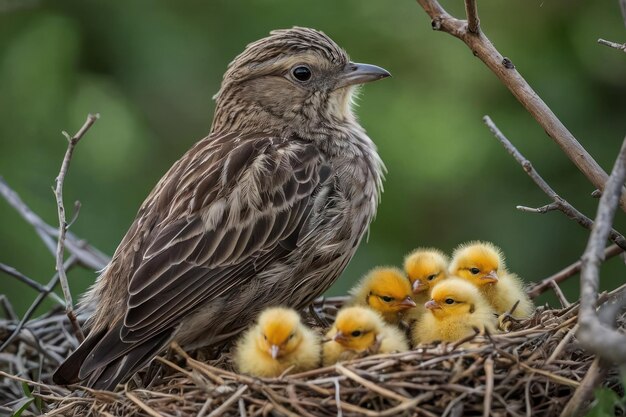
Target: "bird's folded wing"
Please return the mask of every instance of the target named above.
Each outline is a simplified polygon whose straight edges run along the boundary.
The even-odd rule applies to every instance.
[[[228,137],[209,138],[199,144],[171,170],[142,208],[147,219],[151,210],[168,213],[165,217],[145,222],[154,224],[150,230],[137,229],[137,233],[145,235],[135,257],[134,271],[129,284],[129,302],[120,336],[124,342],[141,341],[175,325],[201,303],[216,298],[248,281],[262,268],[295,248],[310,208],[315,191],[320,182],[320,170],[323,178],[328,176],[321,154],[312,144],[295,140],[288,141],[270,137],[229,135]]]

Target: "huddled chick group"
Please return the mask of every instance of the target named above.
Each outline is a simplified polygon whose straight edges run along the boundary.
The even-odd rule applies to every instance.
[[[270,308],[261,313],[255,325],[244,334],[236,346],[234,360],[240,372],[261,377],[276,377],[287,371],[304,371],[365,355],[377,353],[401,352],[410,349],[405,330],[408,326],[412,346],[440,341],[455,342],[479,332],[497,332],[501,319],[508,314],[517,319],[524,319],[532,314],[535,306],[526,294],[520,277],[507,271],[502,251],[492,243],[475,241],[460,245],[453,253],[451,261],[442,251],[430,248],[419,248],[407,255],[404,261],[404,271],[394,267],[376,267],[366,274],[350,292],[351,300],[338,313],[324,340],[301,322],[300,315],[294,310],[280,307]]]

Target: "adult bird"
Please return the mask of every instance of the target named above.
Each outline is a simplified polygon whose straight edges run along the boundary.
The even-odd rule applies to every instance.
[[[70,355],[53,376],[56,384],[80,383],[98,389],[111,389],[141,368],[172,340],[190,348],[223,343],[245,329],[267,305],[283,305],[301,309],[326,290],[347,266],[374,216],[381,191],[383,165],[374,145],[354,116],[351,106],[355,86],[389,76],[381,67],[350,62],[346,52],[321,31],[299,27],[277,31],[251,44],[229,65],[217,96],[215,114],[210,135],[196,144],[172,166],[148,196],[110,262],[83,300],[83,304],[96,305],[87,339]]]

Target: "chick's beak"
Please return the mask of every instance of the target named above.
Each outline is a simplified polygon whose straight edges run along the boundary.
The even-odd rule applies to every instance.
[[[278,345],[273,345],[275,344],[271,345],[269,351],[272,358],[275,359],[278,357],[280,349]]]
[[[416,294],[420,293],[427,290],[428,287],[419,280],[417,280],[413,282],[412,287],[413,293]]]
[[[481,278],[482,280],[486,280],[488,282],[497,282],[498,280],[499,279],[495,270],[492,270]]]
[[[407,309],[416,307],[416,304],[413,299],[409,296],[408,296],[398,304],[402,309]]]
[[[333,340],[339,343],[347,341],[347,337],[340,331],[338,331],[333,337],[332,341]]]
[[[440,307],[439,304],[433,300],[430,300],[424,304],[425,308],[432,310],[441,309],[441,305]]]
[[[341,74],[340,74],[338,83],[336,88],[346,87],[347,86],[361,84],[374,81],[391,76],[391,74],[386,70],[380,67],[374,65],[350,62],[346,66]]]

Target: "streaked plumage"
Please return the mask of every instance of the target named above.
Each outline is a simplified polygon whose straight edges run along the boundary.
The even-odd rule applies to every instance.
[[[494,308],[497,314],[507,313],[519,300],[519,303],[511,315],[516,318],[525,318],[531,315],[534,310],[534,305],[526,293],[522,280],[516,275],[507,270],[503,253],[499,248],[488,242],[480,242],[476,241],[460,245],[454,252],[450,267],[450,274],[467,280],[477,286],[486,298]]]
[[[388,76],[382,68],[349,62],[346,53],[324,34],[308,28],[273,31],[269,37],[250,44],[229,66],[216,99],[217,104],[211,135],[199,142],[172,166],[146,199],[112,259],[83,302],[97,305],[88,339],[61,365],[54,376],[55,383],[66,384],[80,381],[93,388],[110,389],[146,364],[172,339],[187,347],[219,344],[239,334],[268,304],[303,308],[332,284],[349,262],[374,215],[380,195],[383,166],[374,145],[357,122],[349,106],[354,85]],[[304,83],[294,78],[295,67],[305,65],[313,76]]]
[[[405,336],[397,327],[387,324],[378,313],[368,307],[355,306],[342,309],[337,315],[335,322],[326,335],[329,340],[323,344],[323,362],[325,366],[341,361],[348,360],[360,355],[382,353],[400,352],[408,350],[409,346]]]
[[[389,267],[377,267],[368,272],[353,289],[350,290],[351,297],[350,304],[353,305],[368,306],[377,312],[389,323],[398,324],[408,311],[415,309],[416,305],[412,298],[412,293],[410,284],[400,269]]]
[[[238,370],[244,373],[260,377],[277,377],[291,367],[293,372],[304,371],[320,366],[321,356],[320,338],[316,333],[301,323],[300,316],[295,310],[284,308],[270,308],[263,311],[258,320],[257,324],[244,333],[236,346],[234,354],[234,360]]]
[[[456,341],[471,335],[475,333],[474,327],[482,332],[486,329],[493,333],[497,325],[496,313],[474,285],[462,279],[456,277],[452,277],[438,283],[432,290],[432,299],[426,303],[427,311],[415,325],[412,331],[412,340],[414,345],[421,343],[428,343],[436,341]]]

